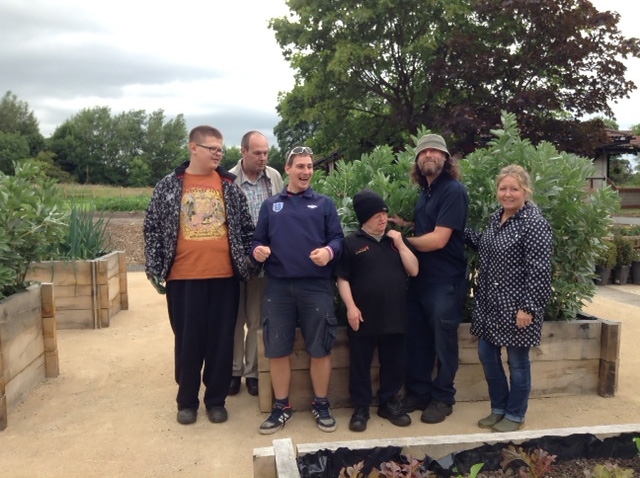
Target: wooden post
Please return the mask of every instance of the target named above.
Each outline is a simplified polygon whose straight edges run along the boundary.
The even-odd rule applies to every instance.
[[[7,422],[8,410],[6,394],[6,387],[4,375],[4,369],[2,345],[3,341],[0,332],[0,431],[1,431],[7,428]]]
[[[603,397],[610,397],[614,396],[618,385],[618,374],[620,354],[621,328],[621,323],[606,320],[602,320],[601,343],[601,351],[598,388],[598,394]]]
[[[121,310],[129,310],[128,294],[127,269],[126,255],[124,251],[120,251],[118,254],[119,266],[120,293],[120,300]]]
[[[52,283],[42,283],[41,286],[42,321],[43,329],[44,349],[45,377],[52,378],[59,376],[59,359],[57,345],[57,329],[55,311],[55,306],[54,287]]]

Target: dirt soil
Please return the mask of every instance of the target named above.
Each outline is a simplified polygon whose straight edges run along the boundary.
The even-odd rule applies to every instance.
[[[412,413],[412,426],[400,429],[373,414],[366,432],[357,434],[347,430],[351,409],[334,409],[339,429],[330,435],[317,430],[310,412],[296,412],[284,430],[270,436],[261,436],[256,429],[267,416],[258,410],[258,399],[249,395],[244,385],[240,394],[226,400],[230,419],[224,424],[211,424],[202,410],[195,425],[183,426],[176,423],[175,386],[173,379],[173,346],[164,297],[157,294],[140,270],[128,273],[129,310],[121,312],[112,319],[109,327],[97,330],[59,330],[58,337],[60,376],[47,380],[24,401],[8,413],[8,429],[0,432],[0,477],[89,477],[122,476],[148,477],[183,476],[253,477],[252,454],[254,448],[271,446],[273,439],[290,437],[294,444],[353,440],[480,433],[475,422],[489,412],[488,402],[464,402],[456,404],[453,415],[441,424],[431,425],[421,424],[419,411]],[[596,395],[537,399],[531,400],[525,430],[622,424],[637,424],[640,432],[640,349],[637,345],[640,334],[640,285],[602,287],[594,301],[584,311],[600,317],[622,322],[621,358],[618,390],[615,397],[605,398]],[[112,222],[114,229],[113,241],[118,241],[127,252],[132,270],[142,263],[141,217],[133,218],[125,214]]]

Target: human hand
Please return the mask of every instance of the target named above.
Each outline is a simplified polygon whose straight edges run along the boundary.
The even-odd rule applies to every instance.
[[[147,276],[151,283],[158,293],[163,295],[166,294],[166,288],[163,284],[163,281],[157,276],[152,276],[148,274],[147,275]]]
[[[391,230],[387,231],[387,236],[392,239],[397,248],[399,248],[399,243],[403,242],[402,238],[402,234],[398,231],[394,230]]]
[[[388,222],[395,224],[401,227],[406,227],[408,226],[413,227],[414,223],[412,222],[406,221],[398,215],[394,214],[393,216],[389,216],[388,218]]]
[[[360,323],[365,321],[362,317],[361,311],[356,307],[347,310],[347,316],[348,322],[351,327],[354,331],[358,331]]]
[[[532,315],[522,310],[518,310],[517,316],[516,318],[517,326],[519,329],[524,328],[528,326],[532,323],[533,318]]]
[[[258,246],[254,249],[253,254],[253,256],[255,260],[261,263],[265,262],[269,257],[271,253],[271,251],[270,247],[266,246]]]
[[[331,254],[327,248],[323,247],[324,248],[318,248],[312,251],[309,257],[315,264],[322,267],[327,265],[331,258]]]

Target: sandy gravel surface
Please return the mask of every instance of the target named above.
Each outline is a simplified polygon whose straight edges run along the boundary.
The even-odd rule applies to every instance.
[[[273,438],[291,437],[294,443],[305,443],[376,438],[477,433],[476,421],[488,412],[488,402],[460,403],[455,406],[453,415],[441,424],[428,425],[420,423],[418,411],[411,414],[414,422],[409,428],[397,428],[374,415],[366,433],[355,434],[347,430],[351,409],[335,409],[339,429],[331,435],[317,430],[309,412],[297,412],[284,430],[272,436],[261,436],[256,429],[267,414],[259,413],[257,398],[249,396],[244,387],[239,395],[228,399],[229,421],[223,424],[210,424],[202,411],[195,425],[183,427],[175,422],[175,385],[173,381],[172,340],[164,298],[156,294],[141,272],[130,272],[128,276],[130,308],[114,317],[109,328],[97,330],[61,330],[58,335],[61,376],[46,381],[28,399],[9,414],[8,428],[0,434],[0,477],[100,477],[123,476],[150,477],[186,476],[252,477],[252,449],[271,445]],[[531,400],[527,420],[527,430],[563,427],[640,423],[640,346],[640,286],[606,286],[585,310],[594,315],[623,322],[619,387],[616,398],[590,396]]]

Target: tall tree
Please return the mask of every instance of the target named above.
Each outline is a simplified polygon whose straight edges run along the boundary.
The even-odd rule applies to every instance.
[[[7,91],[0,101],[0,132],[16,135],[25,138],[29,148],[28,155],[23,158],[36,156],[39,151],[44,147],[44,138],[40,132],[38,122],[26,102],[19,100],[17,96],[10,91]]]
[[[152,185],[169,172],[171,167],[186,159],[186,141],[187,133],[184,118],[180,114],[174,119],[166,121],[162,110],[157,110],[148,116],[144,110],[133,110],[113,116],[109,107],[95,107],[81,111],[58,127],[48,142],[49,148],[55,153],[57,164],[65,171],[70,172],[80,183],[93,183],[127,185]]]
[[[282,119],[275,129],[281,149],[286,151],[292,144],[306,142],[323,154],[341,147],[349,157],[357,157],[378,144],[389,144],[399,149],[423,125],[452,137],[464,152],[472,151],[500,121],[501,109],[516,113],[523,135],[536,142],[547,138],[566,150],[575,150],[576,144],[565,141],[576,135],[587,137],[600,128],[596,123],[584,125],[570,118],[592,113],[613,114],[607,101],[626,97],[636,86],[624,77],[625,67],[620,58],[640,55],[640,40],[624,38],[617,27],[619,16],[616,12],[598,12],[588,0],[376,0],[368,2],[353,0],[288,0],[291,16],[271,20],[270,24],[285,57],[296,71],[296,82],[292,91],[281,95],[278,111]]]

